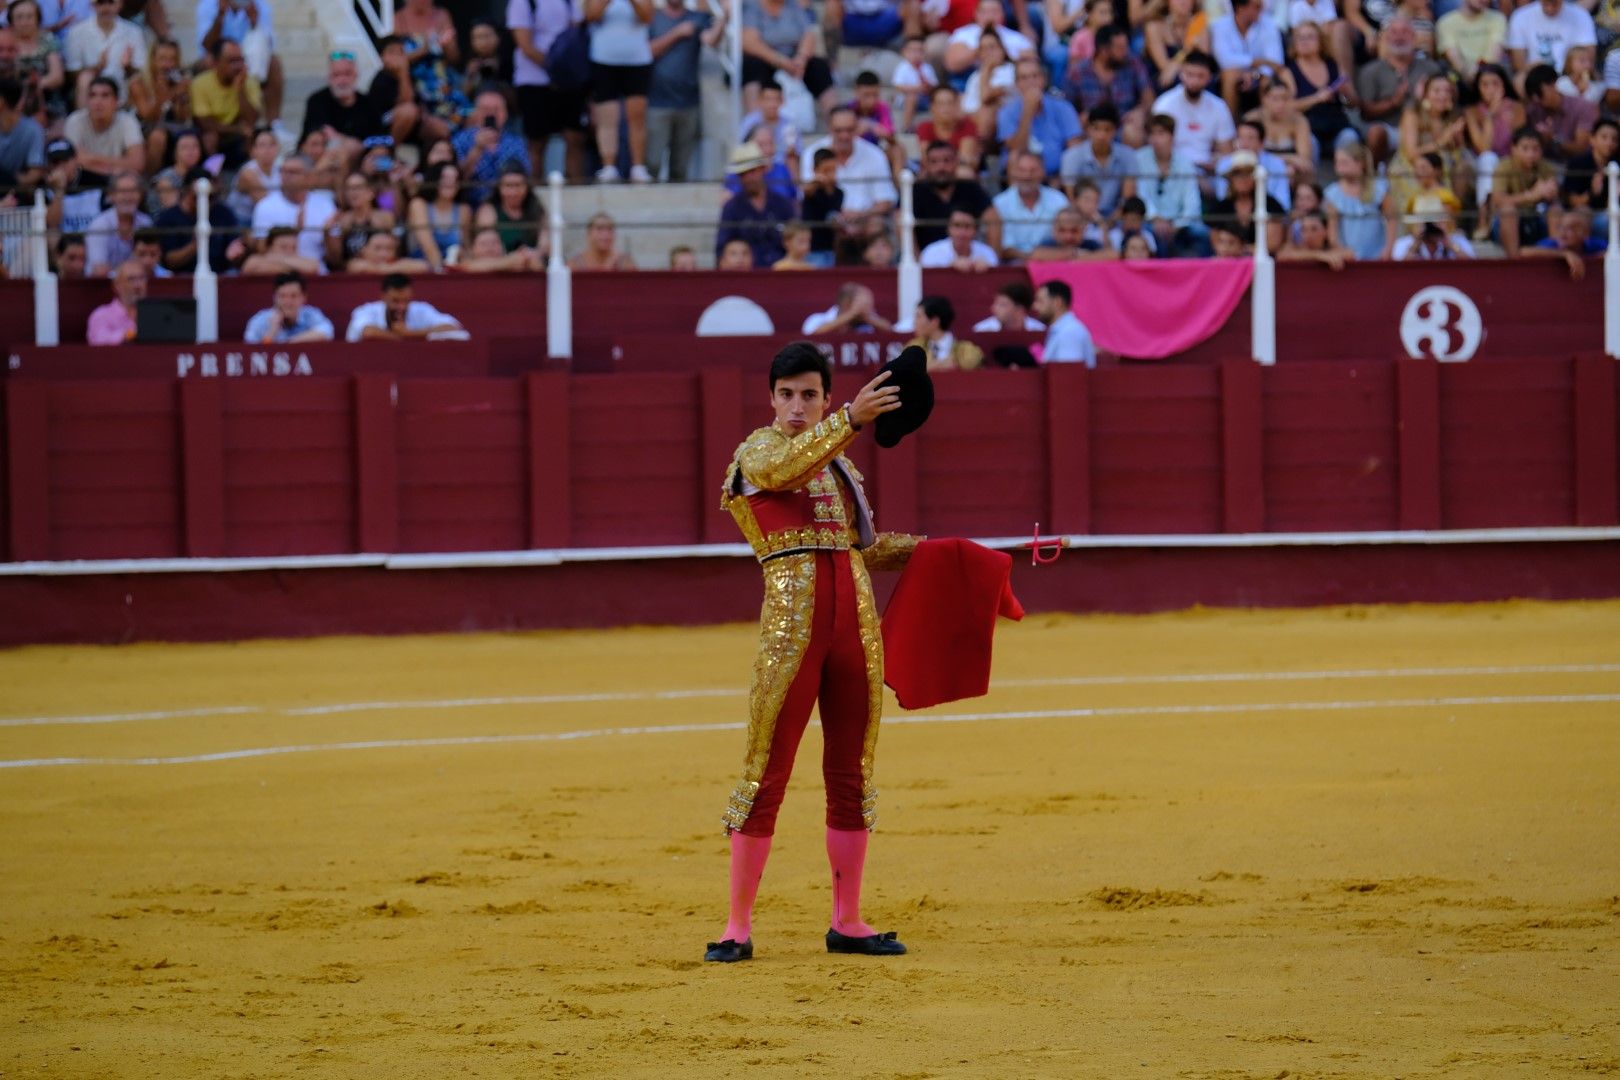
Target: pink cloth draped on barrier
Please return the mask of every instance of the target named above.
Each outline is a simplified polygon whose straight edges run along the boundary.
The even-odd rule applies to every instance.
[[[1246,259],[1171,259],[1091,262],[1030,263],[1026,268],[1035,287],[1054,279],[1067,283],[1073,292],[1073,312],[1088,327],[1098,348],[1133,358],[1164,358],[1197,345],[1219,330],[1236,309],[1252,280],[1253,262]]]

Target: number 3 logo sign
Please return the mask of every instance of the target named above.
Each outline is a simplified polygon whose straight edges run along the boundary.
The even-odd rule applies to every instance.
[[[1424,288],[1413,295],[1406,305],[1400,322],[1400,337],[1408,355],[1414,358],[1431,357],[1438,361],[1467,361],[1476,353],[1483,336],[1483,322],[1478,308],[1466,294],[1452,286],[1438,285]]]

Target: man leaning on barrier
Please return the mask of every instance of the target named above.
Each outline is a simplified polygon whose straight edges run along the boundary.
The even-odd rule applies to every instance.
[[[243,339],[252,344],[297,343],[332,340],[335,331],[331,322],[318,308],[308,304],[305,278],[294,270],[275,277],[272,306],[256,313],[248,320]]]

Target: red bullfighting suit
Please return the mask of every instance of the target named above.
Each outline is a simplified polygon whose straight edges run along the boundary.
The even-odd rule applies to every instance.
[[[875,821],[874,755],[882,707],[883,644],[867,569],[901,569],[918,540],[914,536],[876,533],[860,475],[841,453],[858,434],[842,407],[794,438],[773,426],[756,430],[740,445],[726,474],[723,501],[762,565],[764,585],[760,640],[750,695],[750,718],[743,774],[722,817],[728,831],[770,838],[798,744],[812,707],[819,697],[825,744],[823,768],[827,789],[827,826],[835,830],[871,829]]]

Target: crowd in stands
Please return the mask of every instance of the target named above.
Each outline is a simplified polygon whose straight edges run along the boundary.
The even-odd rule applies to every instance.
[[[1349,260],[1470,258],[1487,238],[1508,256],[1559,257],[1578,276],[1583,258],[1606,246],[1607,166],[1620,152],[1619,8],[1574,0],[1434,0],[946,0],[917,4],[871,0],[858,6],[827,2],[825,35],[863,46],[854,75],[831,83],[786,30],[764,42],[745,33],[754,76],[715,247],[747,241],[757,268],[871,264],[868,244],[892,251],[898,169],[915,170],[916,238],[923,266],[968,272],[1029,260],[1244,256],[1259,242],[1280,258],[1342,267]],[[816,141],[784,102],[810,87],[826,136]],[[801,258],[785,252],[788,226],[808,228],[808,250]],[[1255,223],[1262,205],[1269,220],[1262,238]]]
[[[1240,255],[1263,243],[1279,257],[1341,266],[1350,259],[1467,258],[1487,238],[1509,255],[1563,258],[1575,274],[1606,237],[1607,165],[1620,155],[1620,6],[1605,0],[1378,0],[744,0],[741,25],[743,119],[734,133],[712,257],[716,266],[789,269],[892,264],[897,252],[898,171],[914,169],[918,248],[924,265],[970,272],[1023,261]],[[571,179],[607,184],[689,179],[703,118],[700,61],[727,31],[724,8],[693,10],[682,0],[509,0],[502,21],[459,26],[434,0],[401,0],[376,75],[362,88],[355,55],[337,50],[295,133],[281,123],[285,79],[272,28],[271,0],[198,0],[195,38],[176,43],[160,0],[10,0],[0,30],[0,199],[12,206],[44,188],[58,272],[112,276],[145,244],[149,275],[190,273],[204,257],[218,274],[482,272],[539,268],[553,243],[534,187],[551,141],[559,140]],[[612,218],[596,217],[571,265],[580,270],[633,270]],[[196,250],[196,180],[212,181],[210,250]],[[686,250],[671,265],[701,262]]]

